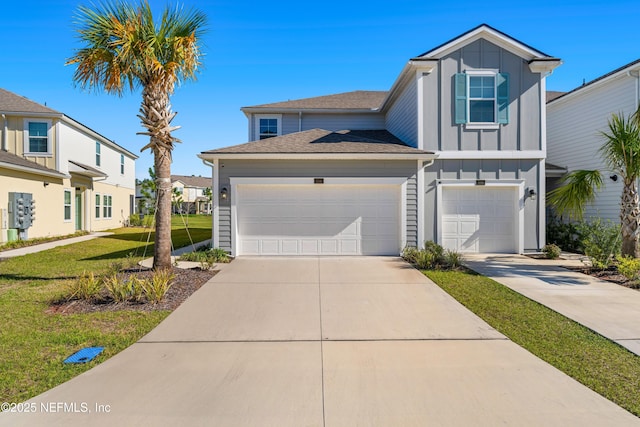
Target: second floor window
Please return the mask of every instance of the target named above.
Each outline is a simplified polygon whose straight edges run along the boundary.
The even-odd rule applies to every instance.
[[[504,73],[497,73],[493,71],[473,70],[455,75],[455,124],[465,124],[482,128],[487,128],[509,123],[509,75]]]
[[[124,156],[125,155],[121,154],[120,159],[120,172],[123,176],[125,172],[125,163]]]
[[[101,166],[101,144],[98,142],[96,142],[96,156],[95,158],[96,166]]]
[[[28,153],[49,153],[48,136],[48,123],[44,122],[28,122]]]
[[[278,135],[278,120],[274,118],[273,119],[260,119],[260,125],[259,123],[260,133],[259,138],[264,139]]]

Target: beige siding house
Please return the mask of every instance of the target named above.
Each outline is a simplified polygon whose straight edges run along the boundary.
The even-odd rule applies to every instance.
[[[209,196],[211,188],[211,178],[193,175],[189,176],[179,175],[171,175],[172,188],[174,189],[174,209],[179,209],[182,213],[203,214],[211,214],[211,201]]]
[[[0,244],[16,237],[31,238],[70,234],[78,230],[95,231],[119,227],[124,223],[133,210],[135,181],[135,161],[137,156],[103,136],[66,115],[0,88]],[[34,212],[27,208],[28,220],[17,222],[17,216],[26,212],[16,209],[19,200],[33,200]]]

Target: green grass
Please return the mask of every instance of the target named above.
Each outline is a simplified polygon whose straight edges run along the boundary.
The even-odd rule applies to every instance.
[[[153,254],[153,244],[146,246],[147,238],[153,243],[154,234],[142,228],[123,228],[112,230],[116,234],[20,257],[0,261],[0,357],[0,402],[20,402],[45,391],[87,370],[129,346],[149,331],[168,315],[167,311],[145,312],[125,311],[67,315],[46,313],[51,301],[62,296],[69,283],[85,271],[93,271],[99,274],[106,272],[113,263],[133,263]],[[105,346],[104,352],[92,362],[81,365],[64,365],[62,361],[77,350],[88,346]],[[202,218],[190,218],[189,232],[194,242],[211,238],[211,216]],[[180,218],[174,218],[172,235],[175,248],[190,244],[190,240]]]
[[[583,384],[637,416],[640,415],[640,357],[585,327],[551,310],[488,278],[470,272],[450,271],[423,271],[426,275],[443,289],[493,327],[513,341]]]
[[[69,235],[36,238],[25,240],[18,240],[0,245],[0,251],[15,249],[39,244],[48,242],[57,241],[89,234],[87,231],[78,231],[74,233]]]

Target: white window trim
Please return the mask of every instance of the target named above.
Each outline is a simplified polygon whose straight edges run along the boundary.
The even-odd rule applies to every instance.
[[[498,70],[468,70],[465,72],[467,79],[467,91],[466,96],[468,120],[469,120],[465,125],[465,129],[499,129],[501,125],[497,122],[498,118],[497,85],[496,87]],[[494,95],[493,99],[494,105],[494,122],[471,122],[471,112],[470,81],[470,77],[482,77],[482,76],[494,78]]]
[[[103,211],[102,210],[103,215],[102,218],[105,219],[112,219],[113,217],[113,199],[112,195],[108,194],[103,194],[103,205],[102,203]],[[111,203],[109,204],[108,205],[104,203],[104,197],[108,197]],[[110,215],[105,215],[105,208],[108,208],[109,214]]]
[[[68,223],[69,223],[73,222],[74,206],[74,192],[72,189],[68,188],[64,188],[63,191],[63,222]],[[67,192],[70,194],[70,202],[68,206],[70,207],[70,212],[69,219],[64,218],[65,212],[65,208],[67,205],[65,202],[64,197]]]
[[[282,114],[255,114],[254,133],[254,140],[260,140],[260,119],[277,119],[277,133],[275,136],[282,136]]]
[[[95,141],[95,165],[97,168],[101,168],[102,162],[102,143],[99,141]]]
[[[98,208],[94,210],[94,219],[99,221],[103,218],[102,211],[102,194],[100,193],[95,193],[94,198],[94,204],[96,199],[101,203],[96,203],[96,207],[95,205],[94,208]],[[96,210],[99,214],[100,215],[95,216]]]
[[[231,226],[231,255],[237,256],[238,229],[237,210],[238,200],[237,185],[260,185],[314,185],[314,178],[310,177],[287,178],[273,177],[254,177],[250,178],[230,178]],[[332,178],[324,178],[324,185],[395,185],[399,186],[401,210],[400,215],[400,248],[405,248],[407,240],[407,193],[406,189],[407,183],[407,178],[388,177],[372,178],[358,178],[352,177],[346,178],[334,177]]]
[[[448,187],[486,188],[491,187],[510,187],[516,189],[518,200],[518,227],[516,239],[516,248],[519,254],[524,253],[524,227],[525,181],[520,179],[512,180],[484,180],[485,184],[481,186],[476,184],[477,180],[450,180],[438,179],[436,187],[436,211],[435,215],[436,221],[436,235],[438,244],[442,244],[442,211],[443,203],[442,194],[443,188]]]
[[[44,119],[30,118],[26,118],[23,122],[23,151],[25,156],[40,157],[53,157],[53,152],[52,147],[54,134],[53,129],[52,120]],[[35,152],[31,152],[29,148],[29,122],[40,123],[46,123],[48,128],[47,133],[47,153]]]

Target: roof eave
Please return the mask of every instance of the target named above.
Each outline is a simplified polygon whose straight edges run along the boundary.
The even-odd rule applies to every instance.
[[[428,152],[414,153],[210,153],[204,152],[197,155],[202,160],[238,159],[289,160],[386,160],[437,160],[438,154]]]
[[[340,114],[360,114],[375,113],[381,110],[378,108],[367,109],[343,108],[286,108],[264,107],[265,108],[257,107],[244,107],[240,109],[246,115],[254,113],[265,114],[296,114],[300,112],[309,113],[329,114],[333,113]]]
[[[55,171],[48,171],[35,168],[32,168],[20,165],[16,165],[11,163],[4,162],[0,162],[0,167],[7,169],[23,172],[31,173],[32,174],[50,177],[62,179],[66,179],[72,176],[65,174]]]

